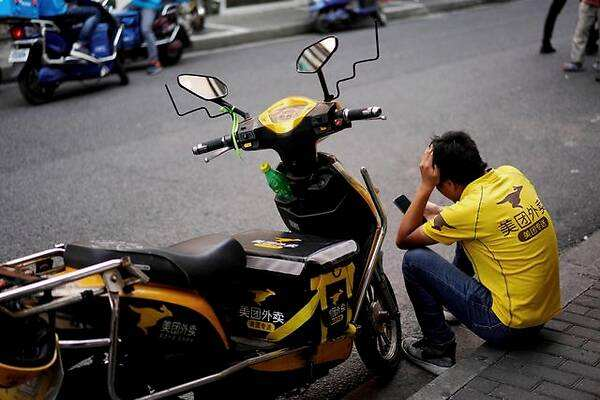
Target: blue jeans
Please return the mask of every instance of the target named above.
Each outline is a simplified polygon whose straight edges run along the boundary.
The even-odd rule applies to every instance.
[[[155,19],[156,15],[156,10],[148,8],[143,8],[140,10],[141,16],[141,28],[142,34],[146,42],[147,46],[148,55],[149,61],[154,62],[158,60],[158,53],[156,43],[156,38],[153,29],[153,23]]]
[[[492,296],[488,289],[473,277],[473,268],[461,245],[457,243],[457,249],[453,265],[429,248],[412,249],[406,252],[402,266],[406,289],[413,306],[424,337],[436,344],[444,344],[454,340],[455,336],[444,319],[442,307],[443,305],[468,328],[478,336],[493,345],[503,347],[516,346],[527,343],[536,336],[542,326],[520,329],[508,327],[501,322],[492,310]]]
[[[79,41],[83,46],[89,47],[92,36],[100,20],[101,16],[100,10],[95,7],[91,6],[75,6],[68,9],[67,13],[68,15],[75,16],[82,20],[85,19],[79,35]]]

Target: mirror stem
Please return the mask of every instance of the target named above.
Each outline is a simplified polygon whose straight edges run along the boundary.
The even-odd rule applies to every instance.
[[[317,72],[319,79],[324,95],[324,99],[326,102],[330,101],[334,98],[333,97],[329,92],[324,76],[321,69],[320,68]]]
[[[250,118],[250,114],[232,105],[223,99],[218,99],[213,101],[220,106],[226,107],[234,110],[232,111],[239,115],[243,118],[246,119]]]

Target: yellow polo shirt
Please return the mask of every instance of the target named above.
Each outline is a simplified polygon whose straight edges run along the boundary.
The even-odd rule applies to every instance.
[[[466,186],[458,202],[443,209],[440,215],[423,225],[425,234],[435,240],[448,245],[460,241],[473,265],[477,279],[490,291],[493,299],[492,310],[504,325],[517,328],[525,328],[545,323],[561,311],[559,281],[557,240],[551,216],[539,198],[533,185],[519,170],[510,166],[503,166],[492,170]]]

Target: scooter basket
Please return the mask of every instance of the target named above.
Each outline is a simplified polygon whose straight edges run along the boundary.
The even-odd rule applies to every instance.
[[[233,327],[236,336],[288,344],[298,341],[318,343],[341,336],[345,333],[352,315],[350,304],[354,279],[354,265],[352,261],[358,249],[354,241],[340,241],[325,239],[313,236],[277,231],[251,231],[234,236],[242,244],[247,255],[247,266],[244,272],[242,287],[237,298]]]

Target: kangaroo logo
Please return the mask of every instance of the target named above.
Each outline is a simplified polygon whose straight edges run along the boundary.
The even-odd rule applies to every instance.
[[[450,229],[456,229],[456,228],[448,224],[444,219],[441,214],[439,214],[434,217],[432,228],[436,230],[441,231],[443,227],[446,227]]]
[[[152,308],[137,308],[130,305],[129,308],[140,316],[140,319],[137,325],[144,333],[146,335],[148,335],[148,329],[156,326],[159,321],[165,318],[173,316],[172,312],[163,304],[159,311]]]
[[[269,289],[268,289],[264,291],[260,290],[253,290],[250,292],[254,293],[255,297],[254,301],[256,304],[260,304],[265,301],[268,297],[276,295],[276,293]]]
[[[337,305],[338,302],[340,298],[340,296],[345,292],[341,289],[340,289],[330,297],[332,299],[333,305]]]
[[[523,208],[520,204],[521,201],[520,196],[523,186],[513,186],[514,191],[508,194],[504,199],[497,203],[499,205],[506,203],[510,203],[512,206],[512,208]]]

